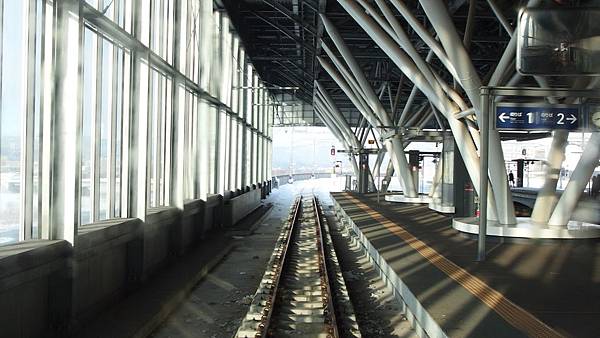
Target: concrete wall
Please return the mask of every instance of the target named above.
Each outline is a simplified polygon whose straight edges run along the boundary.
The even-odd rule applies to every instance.
[[[295,182],[296,181],[308,180],[312,178],[312,174],[310,173],[302,173],[298,174],[294,174],[292,175]],[[286,184],[288,184],[288,181],[289,175],[277,175],[279,176],[274,176],[278,179],[279,183],[279,186]],[[315,175],[315,179],[324,178],[329,178],[331,177],[331,173],[317,173],[313,175]]]
[[[182,214],[178,209],[170,207],[161,207],[148,210],[146,224],[142,227],[143,231],[143,266],[142,279],[146,279],[168,263],[168,261],[176,256],[176,253],[180,251],[180,243],[175,242],[177,238],[176,234],[181,232],[182,221]]]
[[[190,249],[196,242],[200,241],[203,237],[204,224],[205,202],[201,200],[189,200],[185,202],[181,230],[179,233],[175,233],[176,240],[181,244],[178,253],[180,256]]]
[[[260,187],[238,196],[230,199],[224,203],[224,226],[229,227],[239,222],[243,218],[245,217],[260,206],[261,200],[263,193],[263,188]]]
[[[142,247],[143,241],[141,237],[143,224],[139,219],[121,219],[100,222],[82,227],[79,232],[75,248],[73,252],[73,293],[72,297],[73,325],[77,327],[99,311],[113,304],[124,297],[128,291],[133,290],[140,280],[142,257]]]
[[[74,250],[67,241],[33,241],[0,247],[0,337],[63,337],[75,334],[86,321],[124,298],[162,268],[205,238],[209,231],[217,231],[222,228],[223,214],[223,198],[219,195],[212,195],[205,201],[186,201],[183,211],[168,207],[149,209],[145,223],[138,219],[119,219],[100,222],[80,227]]]
[[[33,241],[31,242],[0,247],[0,337],[28,337],[61,336],[67,331],[70,315],[71,271],[68,263],[72,254],[71,246],[67,241]]]
[[[201,238],[204,238],[208,232],[213,231],[217,229],[222,228],[223,224],[223,203],[224,203],[222,195],[209,195],[206,202],[205,207],[204,220],[204,224],[200,231]]]

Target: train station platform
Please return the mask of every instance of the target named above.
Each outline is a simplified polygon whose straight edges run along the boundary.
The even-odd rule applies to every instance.
[[[406,305],[408,317],[421,332],[426,332],[429,337],[584,337],[596,337],[600,329],[600,259],[600,246],[598,241],[586,240],[550,241],[513,240],[503,242],[496,238],[490,238],[487,244],[488,252],[486,262],[475,262],[477,239],[460,233],[451,227],[451,218],[433,211],[422,205],[403,203],[377,202],[376,194],[365,195],[343,192],[331,194],[337,214],[341,221],[356,232],[366,250]]]

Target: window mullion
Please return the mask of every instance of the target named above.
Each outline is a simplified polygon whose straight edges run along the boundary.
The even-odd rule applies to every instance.
[[[92,222],[98,221],[100,217],[100,198],[101,148],[101,128],[102,106],[102,95],[103,61],[103,42],[101,37],[97,36],[95,39],[95,43],[97,52],[96,57],[95,105],[94,106],[91,132],[92,130],[91,154],[90,195],[92,199],[91,207]]]
[[[23,24],[28,33],[24,42],[25,48],[25,53],[24,58],[27,62],[25,73],[25,86],[26,100],[23,104],[23,108],[24,118],[22,119],[21,146],[22,151],[21,156],[21,189],[20,236],[20,240],[27,240],[31,239],[32,231],[33,207],[33,178],[34,144],[35,94],[34,96],[35,89],[36,31],[36,8],[34,0],[30,0],[26,2],[23,15],[24,17]]]
[[[109,153],[107,160],[108,175],[107,204],[108,209],[107,214],[108,218],[116,217],[115,210],[116,171],[117,157],[116,159],[117,143],[117,114],[119,107],[119,93],[118,93],[120,73],[119,60],[119,49],[115,44],[113,47],[113,53],[111,61],[112,75],[112,80],[111,87],[112,91],[111,110],[109,116],[109,123],[107,141],[107,149]]]

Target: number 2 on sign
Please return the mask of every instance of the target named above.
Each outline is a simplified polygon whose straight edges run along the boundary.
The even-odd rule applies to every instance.
[[[564,124],[565,115],[562,113],[558,113],[557,115],[559,116],[559,120],[558,120],[557,124],[561,125]]]

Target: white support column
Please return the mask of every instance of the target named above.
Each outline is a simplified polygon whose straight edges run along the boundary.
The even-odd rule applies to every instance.
[[[481,83],[478,75],[449,15],[444,4],[439,0],[421,0],[420,2],[432,25],[437,32],[441,42],[456,70],[459,77],[458,80],[476,111],[479,121],[480,117],[481,108],[479,96],[479,90]],[[502,224],[516,224],[512,195],[509,187],[499,133],[495,130],[490,130],[489,139],[490,153],[495,155],[490,158],[489,167],[490,180],[493,188],[493,194],[495,198],[498,221]]]
[[[49,190],[49,219],[41,222],[48,224],[50,239],[64,239],[75,245],[79,223],[80,175],[80,164],[81,116],[80,112],[81,94],[73,94],[73,88],[77,89],[81,87],[80,65],[82,52],[81,43],[82,23],[79,13],[79,2],[74,0],[58,0],[54,2],[55,10],[55,21],[56,29],[54,39],[54,80],[53,87],[54,101],[51,111],[50,148],[51,152],[50,161],[51,176]]]
[[[479,157],[474,142],[465,125],[453,116],[460,110],[457,106],[451,102],[444,96],[439,96],[434,92],[429,83],[419,71],[410,59],[399,47],[396,43],[379,28],[353,0],[337,0],[342,6],[359,24],[367,33],[413,83],[421,90],[430,101],[447,119],[472,181],[479,182]],[[492,207],[487,210],[491,211],[489,215],[491,219],[495,218],[494,210],[496,204],[493,198],[493,194],[490,194],[488,201]]]
[[[437,163],[435,172],[433,180],[433,185],[429,194],[432,198],[439,198],[441,195],[442,187],[443,169],[443,149],[441,153]]]
[[[337,108],[335,104],[329,95],[323,87],[315,80],[315,87],[316,91],[315,96],[315,103],[323,105],[323,108],[327,108],[329,109],[324,109],[326,113],[329,113],[332,119],[337,125],[340,130],[346,135],[346,139],[349,145],[356,149],[360,148],[360,144],[358,140],[345,119],[341,113]]]
[[[356,79],[337,57],[328,47],[324,42],[323,45],[323,49],[329,57],[338,70],[341,76],[347,85],[351,90],[356,100],[360,106],[355,107],[360,111],[368,112],[369,114],[374,116],[372,119],[376,120],[380,118],[373,112],[370,105],[368,104],[366,96],[362,88],[358,83]]]
[[[531,216],[532,221],[543,224],[547,223],[558,200],[556,193],[556,187],[559,180],[562,164],[565,158],[565,151],[568,141],[569,132],[561,130],[554,131],[550,150],[547,158],[546,165],[544,184],[538,193]]]
[[[314,109],[317,114],[332,133],[340,142],[350,148],[344,134],[323,107],[319,104],[315,104]]]
[[[338,72],[336,72],[332,65],[321,57],[317,57],[318,60],[323,68],[332,78],[336,83],[342,90],[367,121],[370,125],[378,126],[382,124],[382,123],[378,118],[368,107],[364,107],[351,89],[347,82],[342,78]]]
[[[392,5],[396,8],[411,27],[419,36],[431,50],[437,56],[452,75],[456,78],[456,71],[454,66],[441,46],[423,25],[414,15],[412,11],[400,0],[391,0]]]
[[[382,193],[386,193],[388,190],[388,189],[392,175],[393,177],[394,171],[394,170],[392,162],[390,161],[387,166],[385,175],[382,181],[381,191]],[[384,185],[383,182],[386,182]]]
[[[367,102],[375,115],[383,122],[385,127],[390,127],[394,125],[389,114],[385,110],[381,102],[376,95],[359,65],[350,51],[345,44],[341,36],[333,24],[323,15],[321,16],[324,26],[345,61],[348,65],[352,74],[361,88]],[[404,190],[404,194],[408,197],[416,197],[417,193],[408,164],[400,140],[396,137],[384,141],[384,143],[395,167]],[[380,126],[370,123],[373,127],[379,129]]]
[[[350,154],[349,156],[349,160],[353,169],[354,174],[358,179],[359,173],[359,167],[357,162],[356,157],[354,154]]]
[[[565,226],[570,220],[578,202],[596,167],[600,158],[600,132],[595,132],[592,135],[582,154],[581,158],[572,174],[568,184],[560,198],[548,222],[549,225]]]
[[[558,201],[556,194],[556,188],[559,178],[560,172],[565,156],[565,151],[568,141],[569,131],[557,130],[553,134],[553,139],[546,163],[545,176],[544,184],[538,193],[532,213],[532,221],[543,224],[547,223]],[[572,85],[573,88],[586,88],[590,89],[596,87],[596,82],[586,79],[578,78]],[[545,77],[535,76],[535,79],[541,87],[550,87]],[[556,98],[546,98],[551,103],[558,103]]]

